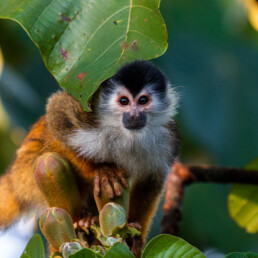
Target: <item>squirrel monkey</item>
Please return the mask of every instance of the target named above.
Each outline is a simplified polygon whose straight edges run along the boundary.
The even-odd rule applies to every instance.
[[[151,220],[155,212],[163,189],[167,174],[170,170],[173,162],[178,153],[179,142],[175,123],[172,117],[176,114],[177,95],[170,87],[168,80],[160,70],[147,61],[135,61],[124,66],[112,77],[102,83],[92,102],[92,112],[88,113],[84,111],[80,103],[67,93],[62,91],[57,92],[49,98],[46,109],[46,114],[42,117],[33,126],[17,152],[13,163],[0,179],[0,228],[5,228],[9,226],[22,215],[34,210],[41,212],[47,207],[47,203],[35,183],[32,171],[33,162],[45,152],[55,152],[68,159],[76,176],[83,204],[92,214],[96,214],[97,211],[93,196],[93,192],[100,194],[100,184],[105,182],[110,198],[120,193],[117,181],[128,187],[127,175],[131,185],[129,213],[128,222],[136,222],[140,224],[142,233],[138,240],[136,248],[142,249]],[[110,183],[114,184],[114,192],[110,191],[111,187]]]

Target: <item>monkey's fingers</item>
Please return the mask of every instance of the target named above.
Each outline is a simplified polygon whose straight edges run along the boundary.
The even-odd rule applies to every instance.
[[[85,226],[88,230],[91,226],[91,224],[92,216],[88,216],[85,220],[84,228]]]
[[[107,194],[110,199],[114,198],[114,194],[113,189],[109,181],[109,179],[107,175],[105,173],[102,177],[101,181],[102,185],[106,191]]]
[[[101,190],[100,185],[100,175],[101,174],[97,173],[94,178],[94,191],[96,196],[100,196],[101,191],[100,188]]]
[[[129,187],[129,184],[127,178],[128,178],[127,174],[123,172],[120,170],[119,169],[116,173],[117,175],[120,179],[124,187],[127,188]]]
[[[87,217],[80,219],[78,222],[78,224],[80,227],[84,227],[87,221],[87,218],[89,217]]]
[[[73,223],[74,229],[77,229],[78,227],[78,222],[74,222],[76,223]]]
[[[115,176],[111,176],[110,179],[114,187],[114,191],[116,196],[120,196],[122,193],[122,191],[119,183],[116,177]]]

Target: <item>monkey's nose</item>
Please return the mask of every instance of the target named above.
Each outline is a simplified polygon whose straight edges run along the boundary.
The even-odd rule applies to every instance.
[[[139,114],[136,118],[136,116],[131,116],[131,114],[127,113],[125,113],[124,112],[122,121],[125,128],[131,130],[137,130],[143,128],[145,126],[147,119],[146,114],[142,113],[144,112],[139,112]]]
[[[132,108],[130,112],[130,116],[131,118],[136,117],[136,118],[139,117],[139,113],[140,113],[136,103],[134,101]]]

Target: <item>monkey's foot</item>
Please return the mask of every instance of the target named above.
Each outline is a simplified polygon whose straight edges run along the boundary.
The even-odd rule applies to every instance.
[[[132,222],[127,224],[129,225],[127,226],[132,227],[138,230],[139,231],[141,231],[142,227],[141,226],[138,222]]]
[[[127,179],[128,177],[125,173],[118,169],[112,166],[108,165],[101,167],[97,172],[94,178],[94,191],[96,196],[100,196],[101,194],[101,190],[102,190],[106,191],[108,198],[112,199],[116,196],[120,196],[122,193],[121,184],[126,188],[130,187],[129,186]]]
[[[135,258],[141,257],[141,253],[143,245],[143,243],[141,235],[135,235],[134,237],[129,237],[127,240],[127,244],[129,245],[131,252],[137,257]],[[127,226],[132,227],[141,232],[142,228],[140,224],[137,222],[131,222],[127,224],[129,225]]]
[[[98,216],[97,216],[83,208],[81,215],[81,219],[74,223],[74,228],[76,229],[80,228],[88,230],[91,226],[91,225],[99,223],[98,222]]]

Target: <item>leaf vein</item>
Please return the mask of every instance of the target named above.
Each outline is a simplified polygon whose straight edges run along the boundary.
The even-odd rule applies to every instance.
[[[84,69],[84,71],[92,65],[102,57],[108,50],[120,40],[124,37],[124,35],[116,40],[102,52],[101,55],[98,56],[93,62],[89,64],[85,67],[84,67],[83,71]]]
[[[130,4],[129,9],[130,7],[129,12],[128,21],[127,25],[126,34],[125,42],[127,41],[129,28],[130,26],[131,17],[132,3],[133,0],[130,0]],[[116,65],[118,64],[122,57],[124,53],[125,49],[123,49],[121,53],[119,59],[118,57],[118,61],[114,64]]]
[[[128,33],[129,31],[137,33],[153,41],[157,44],[158,44],[158,42],[152,38],[148,36],[147,35],[135,30],[129,30]]]
[[[82,50],[79,55],[79,59],[81,57],[84,51],[91,40],[95,35],[104,25],[109,20],[115,15],[124,10],[130,7],[131,6],[126,6],[120,9],[116,12],[111,15],[102,23],[98,26],[98,27],[93,33],[85,45],[82,49]],[[76,63],[75,61],[69,68],[70,71]]]
[[[31,33],[35,27],[36,24],[42,16],[47,10],[50,6],[52,4],[54,4],[52,3],[56,1],[55,0],[51,0],[49,3],[44,9],[38,17],[35,22],[32,28],[31,29]]]
[[[154,12],[152,9],[141,5],[135,5],[131,7],[134,8],[141,8],[151,11],[149,12]]]

